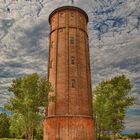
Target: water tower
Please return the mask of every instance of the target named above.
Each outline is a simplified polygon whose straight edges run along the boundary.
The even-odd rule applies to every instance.
[[[87,29],[88,17],[85,11],[77,7],[71,6],[63,6],[65,7],[60,7],[56,9],[50,14],[49,19],[51,29],[50,30],[50,41],[48,65],[48,78],[53,87],[53,92],[50,92],[48,96],[48,105],[46,118],[44,122],[44,140],[95,140],[95,124],[93,119],[92,104],[91,78],[90,72],[89,49],[88,36]]]

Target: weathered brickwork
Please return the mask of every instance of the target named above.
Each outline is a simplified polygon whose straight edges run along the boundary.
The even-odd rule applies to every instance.
[[[93,113],[92,112],[91,84],[90,74],[89,57],[89,52],[88,39],[87,28],[88,16],[83,10],[76,7],[69,6],[65,6],[57,9],[52,12],[49,18],[49,21],[51,26],[50,39],[49,56],[48,77],[53,87],[53,92],[50,92],[48,98],[48,107],[46,119],[44,125],[44,140],[95,140],[94,135],[94,122],[92,118]],[[78,117],[79,115],[85,117]]]
[[[92,138],[96,137],[95,136],[95,133],[93,133],[93,129],[95,126],[92,119],[90,118],[78,116],[76,117],[72,116],[66,117],[58,116],[60,117],[51,117],[45,120],[44,126],[45,125],[46,126],[44,132],[45,132],[44,139],[47,140],[96,140]]]

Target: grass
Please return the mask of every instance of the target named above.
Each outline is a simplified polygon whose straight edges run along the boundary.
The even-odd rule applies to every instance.
[[[1,140],[25,140],[23,139],[19,139],[7,138],[4,138],[0,139]]]

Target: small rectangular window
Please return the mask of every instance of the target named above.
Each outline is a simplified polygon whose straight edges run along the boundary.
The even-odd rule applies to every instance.
[[[53,66],[53,61],[51,59],[49,66],[51,69]]]
[[[74,13],[72,11],[71,13],[71,17],[74,17]]]
[[[54,42],[52,40],[51,45],[52,49],[54,46]]]
[[[70,44],[74,44],[74,37],[70,37]]]
[[[75,57],[73,56],[71,56],[71,64],[75,64]]]
[[[63,17],[63,12],[61,12],[60,15],[60,17]]]
[[[53,17],[51,21],[51,23],[54,23],[55,22],[55,18]]]
[[[59,29],[60,32],[64,32],[63,31],[62,27],[61,29]]]
[[[75,83],[76,83],[75,79],[72,79],[71,82],[71,87],[74,88],[75,88]]]

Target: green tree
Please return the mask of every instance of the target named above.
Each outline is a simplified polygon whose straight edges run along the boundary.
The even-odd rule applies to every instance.
[[[19,136],[19,134],[23,135],[24,133],[27,140],[32,140],[34,131],[37,127],[37,126],[43,118],[43,116],[40,112],[40,108],[42,107],[46,107],[47,105],[47,96],[48,92],[52,90],[51,86],[46,77],[42,77],[35,73],[13,80],[11,86],[9,87],[9,91],[13,93],[14,93],[14,98],[13,96],[10,100],[10,102],[7,106],[6,104],[6,108],[13,112],[13,118],[11,121],[11,124],[13,123],[13,120],[14,118],[19,117],[18,121],[17,119],[18,124],[17,125],[11,125],[11,128],[12,126],[11,131],[12,129],[15,130],[20,129],[20,131],[18,130],[19,131],[18,134],[13,132],[11,133],[17,134],[18,138]],[[22,121],[22,125],[21,123]]]
[[[95,116],[96,121],[97,125],[97,129],[99,140],[102,133],[102,137],[105,137],[111,133],[114,135],[113,139],[115,139],[115,135],[121,130],[124,129],[124,122],[123,122],[125,115],[126,108],[133,104],[134,98],[135,97],[128,96],[130,92],[131,88],[130,80],[128,79],[123,75],[121,75],[113,78],[107,81],[104,81],[99,84],[93,92],[93,105]]]
[[[140,131],[138,134],[137,132],[133,134],[128,134],[128,137],[131,138],[140,138]]]
[[[9,121],[9,117],[6,115],[8,114],[2,113],[0,115],[0,138],[9,137],[9,125],[10,127]]]
[[[43,134],[42,136],[43,132],[43,128],[41,124],[40,125],[39,124],[34,132],[35,132],[35,138],[38,140],[43,140]]]
[[[16,138],[21,138],[25,136],[25,131],[24,131],[26,126],[25,125],[23,117],[22,119],[23,116],[22,115],[18,113],[14,113],[10,118],[10,128],[9,129],[11,137]]]

